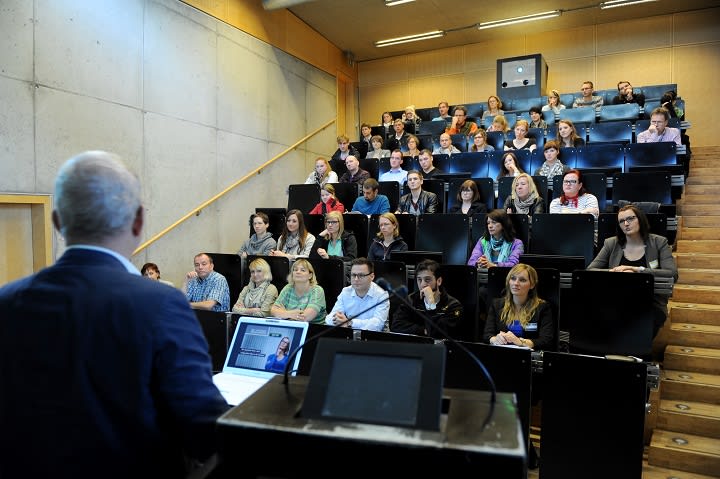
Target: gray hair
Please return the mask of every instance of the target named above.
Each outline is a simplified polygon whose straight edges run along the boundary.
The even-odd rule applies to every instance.
[[[102,151],[87,151],[68,160],[60,169],[55,182],[55,208],[60,224],[60,232],[69,242],[86,241],[97,242],[116,235],[129,226],[134,219],[141,204],[139,179],[128,170],[119,156]]]

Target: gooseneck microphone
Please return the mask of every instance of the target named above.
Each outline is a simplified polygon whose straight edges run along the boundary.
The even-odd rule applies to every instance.
[[[445,337],[445,339],[455,345],[467,354],[480,368],[490,387],[491,396],[490,405],[488,412],[481,428],[485,429],[489,424],[494,413],[496,398],[496,386],[490,374],[482,362],[469,350],[461,343],[454,339],[437,324],[432,321],[425,313],[415,308],[407,298],[407,289],[404,285],[394,290],[389,282],[383,278],[377,278],[376,283],[388,292],[390,296],[395,296],[412,311],[419,315],[424,321],[426,325],[430,324]],[[402,290],[404,288],[405,295],[399,294],[398,290]]]

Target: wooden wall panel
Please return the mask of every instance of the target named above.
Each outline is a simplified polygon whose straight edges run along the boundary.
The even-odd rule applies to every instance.
[[[409,96],[411,103],[419,107],[436,106],[442,100],[448,101],[451,105],[464,101],[466,91],[464,85],[464,76],[460,74],[410,80],[409,85]]]
[[[583,81],[589,80],[597,84],[595,72],[595,61],[593,57],[585,57],[581,58],[562,61],[555,61],[549,64],[548,78],[547,85],[548,90],[555,89],[563,93],[572,93],[579,92]]]
[[[0,285],[33,273],[32,229],[31,214],[31,206],[22,204],[0,204],[0,256]]]
[[[620,53],[668,47],[672,45],[672,16],[656,16],[637,20],[597,25],[597,55]]]
[[[495,70],[497,59],[518,56],[526,55],[524,36],[516,36],[510,37],[499,35],[496,40],[475,44],[465,45],[465,60],[464,71],[467,72],[490,69]]]
[[[638,55],[634,52],[629,52],[597,57],[597,77],[600,81],[596,85],[596,89],[606,89],[617,88],[617,81],[626,80],[635,86],[657,84],[672,83],[672,50],[668,47],[643,51],[642,55]]]
[[[676,45],[684,45],[693,43],[714,42],[720,41],[720,30],[717,25],[720,21],[720,8],[678,14],[673,17],[674,35],[674,41]]]
[[[408,78],[412,79],[450,75],[461,73],[463,72],[464,56],[464,49],[460,47],[445,49],[435,50],[407,56]]]
[[[555,60],[594,56],[594,27],[589,27],[584,27],[533,34],[528,34],[527,39],[528,50],[532,53],[541,53],[548,64]]]
[[[381,88],[373,87],[360,87],[361,121],[366,122],[372,125],[378,125],[381,120],[381,115],[383,111],[390,111],[399,110],[410,104],[408,82],[396,82],[385,85]],[[433,106],[431,104],[422,106]]]
[[[333,74],[338,65],[331,65],[329,61],[329,56],[328,49],[332,46],[329,42],[314,30],[310,29],[306,24],[292,14],[287,14],[287,38],[292,40],[287,42],[285,51],[290,54],[299,58],[326,71],[333,70]],[[334,46],[333,49],[338,50]]]
[[[486,102],[489,95],[494,94],[497,79],[495,69],[490,70],[478,71],[465,74],[465,97],[461,103],[471,103]]]
[[[409,77],[408,72],[407,57],[402,56],[363,62],[358,65],[358,78],[360,87],[372,85],[382,85],[399,81],[408,80]]]

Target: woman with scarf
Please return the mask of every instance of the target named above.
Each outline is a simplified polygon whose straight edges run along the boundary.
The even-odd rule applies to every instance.
[[[483,235],[476,244],[467,263],[468,265],[486,269],[497,266],[515,266],[519,261],[520,256],[524,251],[524,246],[521,240],[515,237],[513,225],[507,213],[499,208],[486,214],[486,228]]]
[[[587,192],[583,184],[582,173],[576,169],[572,169],[567,171],[563,177],[563,193],[559,198],[555,198],[550,204],[549,213],[592,214],[597,221],[599,214],[599,207],[597,197]]]
[[[271,283],[272,277],[269,264],[263,258],[257,258],[251,262],[249,266],[250,274],[250,282],[242,289],[236,302],[232,309],[232,312],[247,316],[265,317],[270,315],[270,310],[278,295],[278,289]]]
[[[317,184],[321,187],[328,183],[338,183],[338,177],[337,173],[333,171],[327,159],[326,158],[318,157],[315,163],[315,168],[308,176],[304,184]]]
[[[522,173],[514,178],[512,185],[512,194],[505,199],[504,208],[508,214],[513,214],[517,213],[531,216],[536,213],[545,213],[545,201],[538,192],[535,184],[531,176],[526,173]]]
[[[567,172],[570,169],[559,160],[560,150],[560,144],[555,140],[549,140],[544,144],[543,153],[545,160],[541,166],[534,173],[535,176],[546,176],[548,180],[549,185],[556,175],[561,175]]]
[[[270,253],[271,256],[284,256],[293,261],[298,257],[307,257],[310,253],[315,242],[315,236],[308,232],[305,226],[302,212],[296,209],[292,209],[287,213],[285,226],[278,241],[278,248]]]
[[[276,241],[272,238],[272,234],[267,231],[269,227],[269,218],[264,212],[258,212],[252,216],[252,223],[254,232],[250,238],[244,242],[237,254],[244,258],[248,255],[269,255],[271,251],[276,248]]]

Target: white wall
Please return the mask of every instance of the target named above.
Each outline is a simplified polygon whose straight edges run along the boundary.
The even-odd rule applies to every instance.
[[[70,156],[88,149],[102,149],[121,154],[142,179],[147,217],[144,241],[336,115],[336,79],[244,33],[175,0],[1,0],[0,9],[0,192],[51,193],[57,168]],[[249,234],[248,218],[256,206],[285,207],[287,184],[303,182],[317,155],[328,156],[335,150],[335,128],[328,128],[303,148],[295,150],[234,191],[190,219],[131,260],[138,266],[149,260],[160,265],[162,276],[180,286],[184,272],[191,269],[193,255],[200,251],[233,253]],[[57,256],[65,249],[61,238],[56,238]]]

